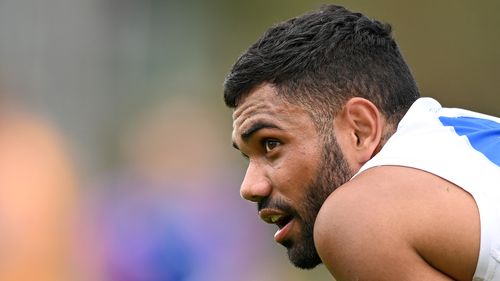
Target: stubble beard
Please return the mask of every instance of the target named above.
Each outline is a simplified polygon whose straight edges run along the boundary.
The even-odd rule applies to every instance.
[[[329,139],[325,140],[324,151],[318,172],[314,181],[306,186],[304,206],[302,213],[301,235],[297,241],[291,242],[287,246],[289,260],[297,267],[303,269],[311,269],[322,263],[314,244],[313,231],[316,217],[321,207],[329,195],[337,188],[349,180],[355,174],[350,169],[346,160],[334,136],[331,134]]]

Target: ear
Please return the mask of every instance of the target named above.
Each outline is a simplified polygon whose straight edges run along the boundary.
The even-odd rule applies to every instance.
[[[342,109],[337,115],[334,120],[334,125],[336,137],[347,161],[351,167],[357,171],[365,163],[374,156],[377,151],[381,141],[383,129],[385,122],[379,110],[373,103],[368,100],[363,98],[356,97],[348,100]]]

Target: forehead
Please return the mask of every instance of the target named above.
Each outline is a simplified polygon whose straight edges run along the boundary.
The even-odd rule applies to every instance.
[[[257,122],[261,122],[270,123],[282,129],[291,129],[306,125],[311,125],[312,120],[307,112],[303,107],[289,103],[278,96],[276,91],[270,84],[265,84],[256,88],[247,95],[233,112],[233,139],[253,125]]]

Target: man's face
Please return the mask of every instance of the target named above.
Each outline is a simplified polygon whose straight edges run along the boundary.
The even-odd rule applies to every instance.
[[[330,193],[349,179],[352,175],[333,136],[320,136],[308,112],[302,107],[288,103],[277,97],[275,90],[270,85],[264,85],[252,91],[235,110],[233,116],[233,144],[250,161],[240,191],[243,198],[257,203],[260,217],[266,222],[276,224],[279,228],[274,237],[276,241],[287,248],[290,260],[299,268],[312,268],[321,262],[314,245],[313,236],[314,222],[321,206]]]

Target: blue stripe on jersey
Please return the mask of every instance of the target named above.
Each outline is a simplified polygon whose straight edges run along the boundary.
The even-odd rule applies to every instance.
[[[474,149],[480,152],[487,157],[487,158],[498,166],[500,166],[500,123],[487,119],[468,117],[444,117],[442,116],[438,118],[444,126],[449,126],[453,127],[456,133],[461,136],[466,136]]]

